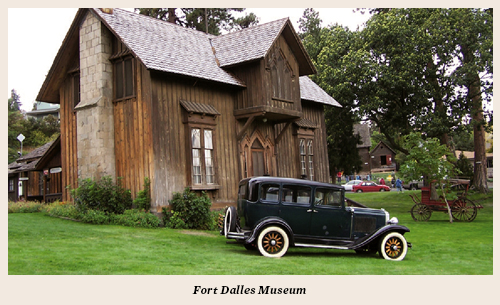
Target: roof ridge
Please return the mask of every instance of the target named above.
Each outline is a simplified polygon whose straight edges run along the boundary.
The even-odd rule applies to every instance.
[[[267,26],[270,24],[272,24],[282,22],[284,24],[287,23],[282,21],[285,20],[289,20],[289,17],[285,17],[283,18],[261,24],[256,25],[241,29],[233,32],[229,32],[225,34],[222,34],[218,36],[214,36],[217,38],[227,37],[227,36],[240,33],[246,31],[253,30],[259,27],[266,26]]]
[[[135,17],[142,18],[148,18],[152,21],[163,25],[175,27],[198,34],[199,35],[217,37],[219,37],[212,34],[197,30],[193,28],[184,27],[184,26],[154,17],[134,12],[129,11],[121,8],[115,8],[112,10],[119,10],[121,14],[122,13],[125,13]],[[101,10],[99,9],[93,8],[95,9],[93,10]],[[105,13],[101,11],[102,13],[107,14]]]

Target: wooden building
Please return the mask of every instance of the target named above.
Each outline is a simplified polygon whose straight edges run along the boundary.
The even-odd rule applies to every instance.
[[[239,179],[251,176],[264,175],[305,178],[320,181],[329,181],[329,173],[324,114],[324,106],[341,106],[306,76],[316,71],[289,19],[282,19],[219,36],[214,36],[120,9],[79,9],[36,100],[60,104],[62,176],[64,186],[76,187],[79,178],[121,177],[123,184],[135,196],[142,187],[145,176],[151,179],[152,210],[159,213],[176,192],[181,192],[185,187],[210,194],[215,208],[236,203]],[[63,190],[63,200],[70,200],[67,190]]]
[[[390,147],[382,141],[377,144],[377,146],[370,152],[371,164],[371,172],[383,172],[398,171],[399,169],[395,160],[396,152]]]
[[[357,150],[359,155],[362,162],[362,167],[358,174],[362,175],[371,174],[371,159],[370,152],[371,144],[370,129],[369,125],[365,124],[356,124],[353,126],[354,134],[359,135],[360,139],[360,143],[356,145]]]
[[[42,202],[52,202],[56,200],[62,200],[62,180],[61,155],[60,138],[58,137],[55,141],[51,141],[21,157],[8,166],[8,178],[9,182],[8,191],[10,201],[27,200],[34,200]]]

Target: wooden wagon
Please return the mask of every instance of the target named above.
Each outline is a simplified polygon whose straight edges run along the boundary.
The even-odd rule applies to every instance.
[[[453,200],[448,201],[452,216],[454,220],[471,222],[476,218],[478,210],[479,209],[484,207],[475,203],[471,200],[467,198],[467,194],[469,186],[469,180],[452,180],[453,186],[463,189],[463,193],[459,194],[458,198]],[[416,221],[427,221],[431,218],[432,211],[448,212],[446,202],[441,195],[437,200],[431,198],[431,192],[432,182],[430,186],[421,187],[421,200],[413,194],[410,195],[415,204],[411,209],[411,216]]]

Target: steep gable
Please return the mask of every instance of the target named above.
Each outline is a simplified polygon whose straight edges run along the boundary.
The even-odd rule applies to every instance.
[[[307,75],[317,73],[310,59],[302,45],[288,18],[284,18],[272,22],[247,28],[240,31],[230,33],[216,37],[212,39],[212,44],[221,67],[228,67],[264,58],[271,48],[274,42],[278,39],[279,35],[283,35],[294,52],[300,65],[299,75]]]
[[[210,39],[216,37],[196,30],[186,28],[154,18],[119,9],[113,9],[112,14],[105,13],[98,9],[92,9],[102,20],[106,25],[141,61],[149,69],[178,74],[240,86],[244,86],[243,82],[229,72],[222,69],[218,66],[210,44]]]

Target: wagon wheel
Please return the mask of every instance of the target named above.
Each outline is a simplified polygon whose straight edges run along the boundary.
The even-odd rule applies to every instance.
[[[427,205],[423,204],[416,204],[412,207],[411,211],[411,214],[412,218],[416,221],[427,221],[430,219],[432,212]]]
[[[453,219],[459,221],[465,221],[470,222],[474,220],[476,218],[477,214],[477,207],[475,203],[468,199],[463,198],[459,198],[452,203],[451,210]]]

